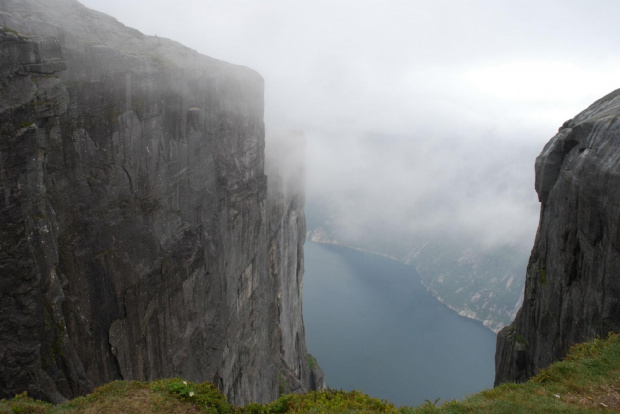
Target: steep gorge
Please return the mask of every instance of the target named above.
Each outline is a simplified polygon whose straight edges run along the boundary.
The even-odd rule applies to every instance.
[[[273,151],[283,153],[266,164],[263,116],[263,79],[254,71],[203,56],[172,41],[144,35],[72,0],[5,0],[0,13],[0,37],[0,269],[3,282],[0,291],[0,398],[27,390],[33,397],[60,402],[117,378],[147,380],[178,375],[193,381],[214,381],[234,404],[271,401],[281,392],[319,388],[325,383],[321,372],[307,357],[301,308],[304,236],[303,187],[289,185],[278,164],[289,155],[286,140],[273,139]]]
[[[620,330],[620,202],[620,90],[616,90],[592,104],[589,108],[564,123],[536,160],[536,188],[541,205],[539,228],[528,265],[524,300],[514,322],[498,333],[496,357],[496,384],[508,381],[524,381],[566,354],[572,345]]]

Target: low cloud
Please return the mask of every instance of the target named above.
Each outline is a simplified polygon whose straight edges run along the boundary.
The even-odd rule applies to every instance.
[[[521,143],[510,146],[506,141],[464,137],[451,137],[428,140],[424,137],[368,136],[360,139],[345,139],[322,144],[319,137],[309,141],[308,150],[308,199],[314,203],[311,209],[323,207],[337,220],[341,238],[351,239],[372,237],[373,232],[380,231],[386,236],[407,233],[425,235],[436,233],[451,234],[455,237],[470,238],[475,243],[491,246],[495,244],[531,244],[537,223],[538,200],[533,188],[533,163],[538,150],[536,145],[525,146]]]
[[[269,128],[303,130],[307,138],[307,199],[311,206],[322,205],[338,222],[339,230],[351,237],[372,237],[373,231],[395,236],[412,232],[443,232],[469,238],[480,246],[509,243],[532,244],[538,218],[538,203],[534,188],[534,159],[557,128],[566,120],[617,87],[617,43],[620,32],[616,17],[620,11],[620,3],[598,0],[587,2],[557,0],[508,2],[445,0],[424,3],[396,0],[382,2],[343,0],[286,1],[280,0],[249,1],[187,0],[181,4],[171,0],[82,0],[86,5],[111,14],[124,23],[149,34],[172,38],[210,56],[251,67],[264,75],[266,90],[266,124]]]

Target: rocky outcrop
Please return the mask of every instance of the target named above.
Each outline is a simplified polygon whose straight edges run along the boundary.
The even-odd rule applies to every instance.
[[[499,332],[496,355],[496,384],[508,381],[522,381],[536,374],[538,370],[565,356],[570,346],[620,329],[620,209],[620,89],[601,99],[572,119],[564,123],[536,160],[536,187],[541,205],[540,223],[528,266],[524,302],[514,322]]]
[[[307,357],[301,311],[304,230],[303,193],[288,191],[284,178],[264,171],[263,79],[254,71],[205,57],[172,41],[144,35],[71,0],[5,0],[0,8],[0,26],[11,28],[0,32],[0,194],[0,367],[0,398],[22,392],[55,402],[88,392],[95,386],[117,379],[149,380],[177,375],[193,381],[214,381],[235,404],[275,399],[281,391],[303,390],[323,384],[321,372]]]

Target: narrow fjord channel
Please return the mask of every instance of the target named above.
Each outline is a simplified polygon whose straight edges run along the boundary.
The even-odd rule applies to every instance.
[[[318,360],[325,372],[328,387],[349,390],[358,389],[380,399],[387,399],[397,405],[419,405],[426,401],[459,399],[492,386],[494,374],[494,356],[496,335],[478,322],[460,316],[440,303],[421,285],[419,276],[414,268],[381,256],[342,247],[305,242],[304,316],[308,349]]]

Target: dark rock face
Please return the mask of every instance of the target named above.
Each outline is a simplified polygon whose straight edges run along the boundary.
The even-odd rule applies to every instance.
[[[546,146],[536,161],[536,187],[541,203],[540,224],[528,266],[524,302],[514,322],[499,332],[496,355],[496,384],[508,381],[524,381],[566,354],[571,345],[620,330],[620,199],[620,89],[596,102],[573,119],[566,122]]]
[[[275,399],[281,391],[305,390],[325,383],[319,368],[311,369],[307,358],[301,309],[304,228],[303,187],[288,192],[274,164],[265,176],[262,78],[255,72],[200,55],[172,41],[144,35],[71,0],[5,0],[0,9],[0,25],[16,31],[0,30],[0,238],[0,398],[27,390],[31,396],[57,402],[90,391],[93,387],[115,379],[149,380],[178,375],[193,381],[214,381],[235,404]]]

